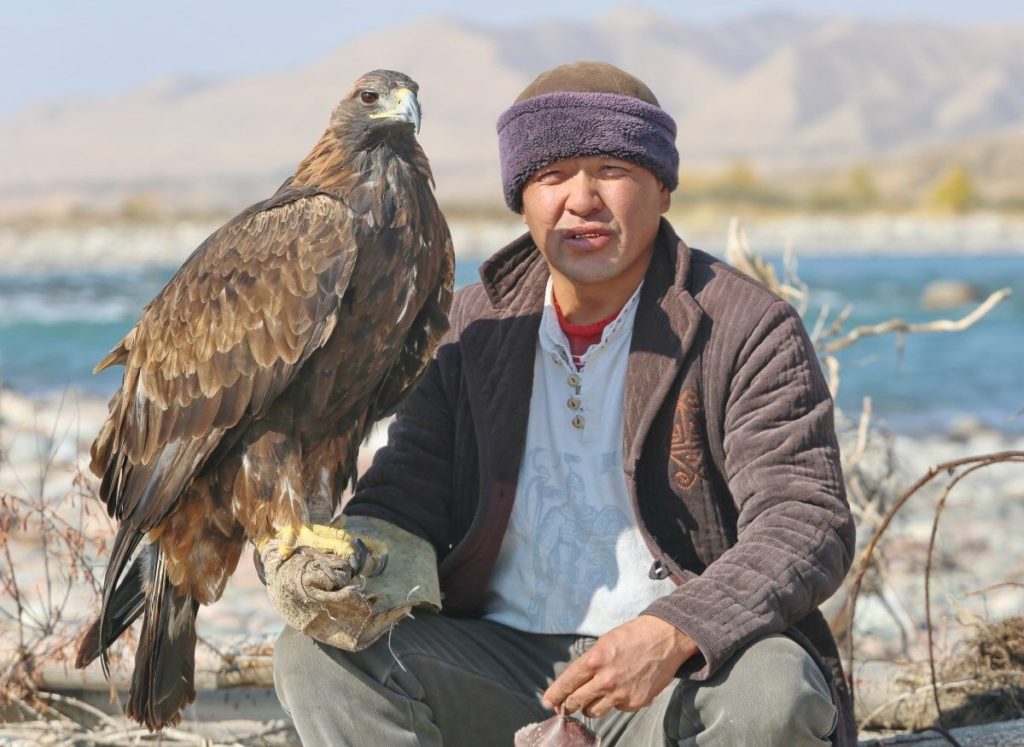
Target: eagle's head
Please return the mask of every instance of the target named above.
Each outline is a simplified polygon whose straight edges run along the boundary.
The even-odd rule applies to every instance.
[[[361,76],[332,112],[330,126],[340,138],[353,146],[372,140],[410,137],[420,129],[421,112],[417,98],[418,84],[403,73],[387,70],[375,70]]]

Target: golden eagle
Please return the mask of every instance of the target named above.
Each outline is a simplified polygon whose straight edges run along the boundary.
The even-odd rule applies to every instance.
[[[81,643],[77,664],[81,668],[100,656],[106,669],[106,650],[140,615],[144,616],[127,709],[128,716],[154,729],[179,721],[181,709],[194,699],[195,618],[199,606],[219,599],[248,539],[259,546],[275,538],[293,545],[332,517],[345,486],[354,478],[357,449],[370,424],[392,411],[421,374],[446,328],[452,293],[454,258],[449,230],[435,200],[429,163],[414,137],[421,121],[415,81],[400,73],[378,69],[361,77],[335,108],[324,136],[273,196],[234,217],[205,240],[143,312],[139,321],[95,369],[124,365],[123,385],[111,400],[108,418],[92,446],[92,470],[101,478],[100,495],[119,524],[105,576],[101,611]],[[350,548],[357,571],[366,553],[357,541]]]

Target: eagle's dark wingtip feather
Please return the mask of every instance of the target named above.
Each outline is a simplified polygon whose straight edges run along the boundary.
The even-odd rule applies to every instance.
[[[128,717],[146,725],[152,731],[180,722],[182,710],[195,699],[194,676],[194,663],[197,638],[195,623],[199,605],[189,594],[178,595],[168,579],[161,556],[153,568],[144,618],[126,710]]]
[[[145,603],[145,582],[147,564],[156,562],[152,555],[157,548],[153,546],[146,546],[135,560],[122,582],[116,586],[104,614],[97,617],[90,626],[81,640],[75,663],[76,668],[82,669],[104,655],[106,651],[142,613]],[[101,637],[101,623],[105,623],[105,634]]]
[[[81,641],[75,663],[76,669],[83,669],[90,664],[101,654],[102,650],[99,644],[99,620],[98,618],[92,622]]]

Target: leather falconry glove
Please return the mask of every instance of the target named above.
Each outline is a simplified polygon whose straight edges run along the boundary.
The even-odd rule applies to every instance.
[[[316,536],[301,534],[295,542],[274,538],[259,548],[258,570],[278,611],[288,625],[324,643],[349,651],[366,648],[415,607],[423,605],[437,611],[441,606],[435,551],[428,542],[381,519],[358,516],[340,516],[328,525],[313,526]]]

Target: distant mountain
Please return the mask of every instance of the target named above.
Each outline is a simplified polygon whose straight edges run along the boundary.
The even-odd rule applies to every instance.
[[[678,122],[683,165],[703,169],[739,157],[764,170],[805,168],[993,137],[1024,126],[1024,24],[966,27],[840,20],[773,13],[707,26],[692,25],[648,11],[621,10],[593,21],[545,21],[501,29],[441,17],[368,35],[300,68],[222,80],[165,79],[115,97],[63,102],[27,110],[0,122],[0,211],[50,204],[112,207],[132,194],[149,193],[175,207],[235,208],[271,192],[319,136],[335,101],[359,74],[380,66],[406,71],[420,83],[424,117],[421,140],[434,165],[440,196],[450,203],[498,203],[500,198],[494,121],[498,115],[539,71],[575,59],[602,59],[621,66],[646,80]]]

